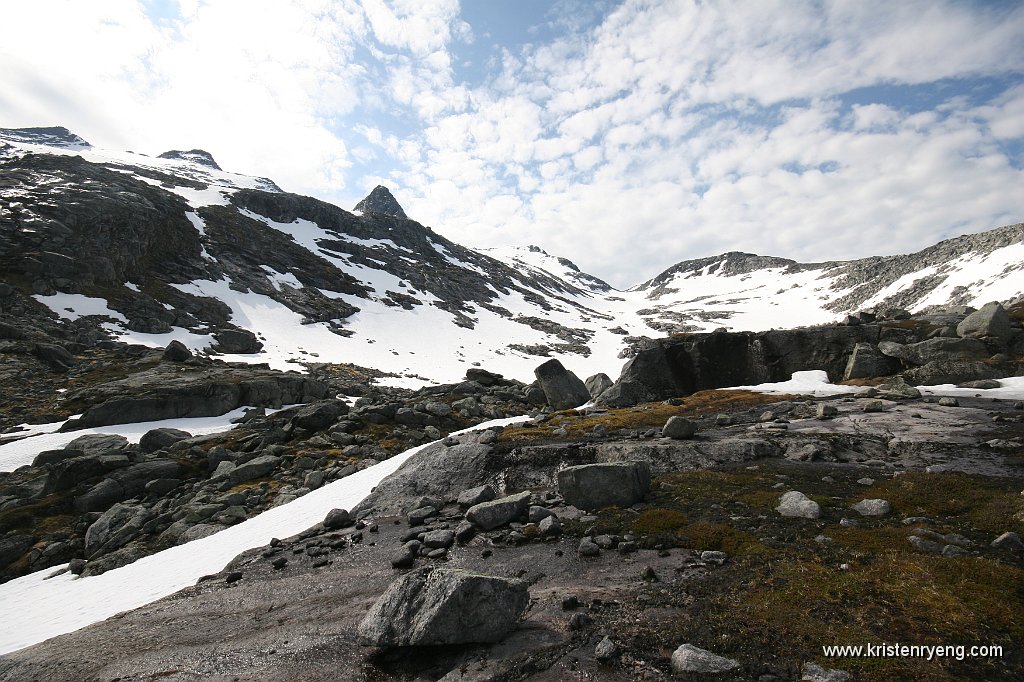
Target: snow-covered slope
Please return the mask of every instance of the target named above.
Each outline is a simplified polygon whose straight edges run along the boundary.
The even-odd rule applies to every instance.
[[[1015,225],[945,241],[917,254],[815,264],[734,252],[682,263],[627,291],[618,291],[564,259],[534,247],[469,250],[408,218],[386,188],[377,187],[354,214],[312,198],[285,193],[269,180],[225,172],[204,150],[170,151],[155,157],[95,148],[64,128],[0,130],[0,273],[17,292],[12,303],[0,299],[2,315],[53,314],[84,328],[93,323],[122,340],[158,347],[176,338],[194,349],[220,354],[229,359],[287,368],[303,363],[346,362],[396,373],[388,382],[402,384],[457,381],[474,364],[526,381],[543,357],[558,357],[577,374],[614,373],[642,339],[681,331],[751,330],[829,323],[855,310],[900,307],[915,310],[945,304],[979,305],[990,300],[1012,300],[1024,294],[1024,225]]]

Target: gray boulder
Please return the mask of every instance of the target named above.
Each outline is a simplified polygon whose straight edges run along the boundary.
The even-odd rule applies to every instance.
[[[461,570],[428,567],[410,572],[393,583],[370,609],[357,628],[361,644],[383,647],[404,646],[430,646],[475,643],[493,643],[501,640],[515,627],[529,603],[529,594],[526,582],[476,574]]]
[[[662,430],[662,435],[668,438],[677,439],[688,439],[693,437],[697,431],[697,423],[690,419],[680,416],[673,416],[668,419]]]
[[[607,374],[602,373],[598,373],[587,378],[584,383],[591,397],[596,399],[600,395],[606,390],[611,387],[614,383]]]
[[[172,340],[165,349],[162,355],[163,360],[171,362],[185,362],[193,357],[191,350],[178,340]]]
[[[671,657],[671,664],[673,672],[678,675],[693,673],[720,673],[730,671],[740,667],[740,662],[720,656],[690,644],[683,644],[674,651]]]
[[[874,345],[864,342],[856,344],[851,354],[843,375],[844,380],[892,375],[900,369],[900,363],[894,358],[882,354]]]
[[[332,425],[342,416],[348,414],[349,406],[341,400],[325,400],[300,407],[290,422],[295,426],[313,431],[317,431]]]
[[[565,369],[563,365],[556,359],[552,359],[537,367],[534,371],[539,387],[543,390],[548,404],[555,410],[563,410],[577,407],[589,401],[591,396],[584,383],[573,373]]]
[[[991,302],[969,315],[957,325],[956,332],[961,337],[979,338],[988,337],[994,337],[1003,342],[1009,341],[1012,332],[1010,319],[1006,311],[999,302]]]
[[[275,469],[281,463],[281,458],[273,455],[262,455],[231,470],[228,476],[229,481],[234,485],[265,476]]]
[[[810,499],[804,494],[798,491],[791,491],[786,493],[781,497],[780,502],[776,509],[779,514],[785,517],[815,519],[819,518],[821,514],[821,509],[817,502]]]
[[[477,504],[494,500],[497,496],[496,491],[489,485],[484,485],[464,490],[458,495],[457,502],[461,508],[467,508]]]
[[[890,503],[883,499],[865,499],[853,505],[852,509],[856,511],[863,516],[883,516],[890,513],[891,509]]]
[[[529,506],[530,496],[529,491],[525,491],[502,498],[477,504],[471,507],[466,511],[465,518],[479,528],[483,530],[490,530],[501,526],[527,514]]]
[[[81,495],[75,498],[74,503],[75,510],[81,512],[103,511],[110,508],[114,504],[127,498],[123,486],[109,478],[100,482]]]
[[[105,512],[87,529],[85,539],[85,554],[90,558],[100,553],[107,553],[121,547],[126,544],[140,532],[142,526],[148,515],[144,507],[137,505],[128,505],[119,503],[112,506]]]
[[[85,456],[100,455],[122,451],[128,448],[130,442],[124,436],[113,434],[87,434],[74,439],[65,446],[64,450],[80,451]]]
[[[613,506],[628,507],[641,501],[650,489],[651,474],[648,462],[634,461],[599,464],[590,464],[569,467],[558,472],[557,479],[558,490],[567,504],[583,509],[592,510]]]
[[[169,428],[157,428],[146,432],[141,438],[139,442],[139,447],[145,452],[152,452],[166,448],[179,441],[191,438],[192,434],[179,429]]]

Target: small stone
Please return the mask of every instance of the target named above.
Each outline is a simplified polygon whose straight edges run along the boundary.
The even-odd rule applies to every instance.
[[[838,524],[842,527],[851,528],[860,526],[860,522],[853,518],[843,517]]]
[[[728,560],[728,556],[724,551],[707,550],[701,552],[700,557],[702,562],[715,564],[721,566]]]
[[[595,649],[595,656],[598,660],[603,661],[609,660],[618,654],[618,646],[612,641],[610,637],[606,636],[598,643]]]
[[[654,568],[649,565],[645,567],[641,573],[641,579],[648,581],[657,582],[658,578]]]
[[[884,406],[881,400],[869,400],[864,403],[863,408],[863,412],[868,413],[881,412]]]
[[[593,624],[593,619],[589,614],[580,612],[582,613],[576,613],[569,619],[568,626],[570,630],[578,631],[586,628]]]
[[[1024,401],[1015,401],[1013,405],[1013,409],[1016,410],[1024,410]]]
[[[68,571],[74,575],[81,575],[85,568],[87,563],[85,559],[77,558],[73,559],[69,562]]]
[[[395,552],[390,558],[390,563],[393,568],[408,568],[414,566],[415,560],[416,552],[404,547],[400,550]]]
[[[721,413],[717,415],[715,419],[715,424],[720,427],[729,426],[734,423],[733,418],[728,414]]]
[[[969,551],[963,548],[953,544],[947,544],[942,549],[941,556],[948,557],[957,557],[969,555]]]
[[[278,557],[272,561],[272,565],[275,570],[279,570],[283,568],[287,565],[288,561],[287,557]]]
[[[592,557],[600,555],[600,549],[597,544],[596,544],[588,538],[584,538],[580,543],[578,550],[579,556]]]
[[[847,682],[851,679],[851,675],[844,671],[836,669],[827,669],[817,664],[808,662],[804,664],[802,671],[801,682]]]
[[[425,546],[432,549],[447,548],[451,546],[455,540],[455,534],[452,530],[442,529],[426,533],[422,541]]]
[[[915,535],[911,535],[907,540],[917,549],[926,552],[936,554],[941,554],[944,546],[942,544],[919,537]]]
[[[562,610],[567,610],[565,611],[573,610],[579,607],[580,603],[578,597],[575,595],[568,595],[562,598],[561,605]]]
[[[739,661],[720,656],[708,651],[689,644],[683,644],[674,651],[671,657],[671,664],[673,672],[677,674],[694,673],[717,673],[730,671],[740,667]]]
[[[864,499],[851,507],[863,516],[883,516],[891,512],[891,506],[889,502],[883,499]]]
[[[817,405],[816,414],[816,418],[820,420],[824,420],[832,418],[838,415],[838,408],[830,404],[822,403]]]
[[[949,407],[959,407],[959,403],[957,399],[953,397],[941,397],[938,401],[938,406]]]
[[[538,523],[542,520],[552,515],[552,512],[548,509],[541,506],[534,505],[529,507],[528,514],[528,521],[531,523]]]
[[[857,483],[864,486],[869,486],[874,485],[875,479],[867,477],[863,478],[859,479],[858,478]]]
[[[243,575],[242,571],[232,571],[227,574],[225,578],[225,583],[230,584],[238,581],[242,579]]]
[[[561,526],[560,521],[557,516],[552,515],[542,519],[538,525],[538,531],[542,536],[547,537],[557,535],[561,532]]]
[[[1010,531],[1002,534],[994,540],[991,544],[993,548],[1012,550],[1017,551],[1024,550],[1024,543],[1017,533]]]

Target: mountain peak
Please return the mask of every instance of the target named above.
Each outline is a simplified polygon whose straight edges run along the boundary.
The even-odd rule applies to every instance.
[[[218,170],[222,170],[209,152],[201,149],[193,149],[188,151],[172,150],[167,151],[158,155],[159,158],[187,161],[193,163],[210,167]]]
[[[407,219],[407,215],[388,188],[378,185],[363,199],[352,209],[366,213],[375,213],[387,215],[398,218]]]
[[[45,145],[55,147],[73,148],[80,147],[92,147],[87,141],[63,127],[29,127],[25,128],[0,128],[0,138],[7,139],[14,142]]]

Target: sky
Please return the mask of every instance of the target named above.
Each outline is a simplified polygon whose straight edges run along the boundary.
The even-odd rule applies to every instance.
[[[272,178],[287,191],[311,195],[350,209],[378,183],[390,187],[408,215],[454,241],[473,247],[536,244],[623,289],[648,279],[680,260],[739,250],[811,262],[917,251],[944,238],[1024,221],[1024,1],[917,0],[755,1],[458,0],[35,0],[4,3],[0,66],[0,127],[64,125],[96,146],[155,154],[171,149],[206,148],[225,170]]]

